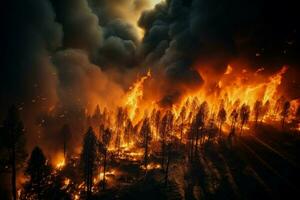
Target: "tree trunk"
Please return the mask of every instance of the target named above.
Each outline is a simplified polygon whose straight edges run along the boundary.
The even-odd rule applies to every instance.
[[[284,130],[285,121],[285,117],[283,117],[282,122],[282,130]]]
[[[242,123],[241,125],[240,136],[242,136],[242,133],[244,124]]]
[[[146,135],[145,141],[145,145],[144,160],[144,165],[147,173],[148,156],[148,135]]]
[[[162,145],[162,157],[161,164],[163,170],[164,168],[165,154],[165,138],[163,138]]]
[[[64,155],[64,159],[66,159],[66,139],[64,135],[63,151]]]
[[[199,130],[196,131],[196,135],[195,148],[195,156],[198,150],[198,146],[199,134]]]
[[[107,154],[107,150],[105,150],[104,156],[103,171],[103,187],[102,187],[104,191],[105,188],[105,183],[106,185],[105,181],[106,182],[105,178],[106,170],[106,164]]]
[[[12,151],[11,159],[12,163],[11,162],[12,166],[12,177],[11,175],[12,181],[11,179],[12,187],[12,192],[13,200],[17,200],[16,182],[16,158],[15,145],[13,140]]]
[[[170,145],[168,145],[168,150],[167,163],[165,175],[165,186],[167,186],[168,182],[169,167],[170,163],[170,159],[171,155],[170,152]]]

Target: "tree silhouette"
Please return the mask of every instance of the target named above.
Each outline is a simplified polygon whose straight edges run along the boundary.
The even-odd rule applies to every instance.
[[[257,127],[258,122],[262,114],[263,108],[262,102],[260,100],[256,100],[256,101],[253,108],[254,115],[255,121],[255,126]]]
[[[240,131],[240,135],[241,135],[243,130],[243,126],[248,122],[250,114],[250,107],[248,105],[244,104],[243,104],[240,109],[240,124],[241,126]]]
[[[282,129],[284,129],[286,119],[289,113],[290,107],[290,103],[291,102],[287,101],[283,104],[283,107],[281,113],[280,112],[282,119]]]
[[[206,121],[207,121],[209,110],[208,105],[206,101],[204,101],[200,106],[200,107],[196,115],[195,120],[195,124],[194,122],[195,127],[194,129],[196,132],[195,149],[195,153],[198,149],[198,145],[199,135],[200,133],[201,139],[202,141],[204,137],[203,137],[205,126]]]
[[[168,183],[169,169],[170,164],[171,160],[171,144],[172,143],[168,142],[166,147],[167,149],[167,160],[165,174],[165,185],[166,187]]]
[[[160,130],[159,130],[161,119],[161,112],[162,111],[158,110],[155,115],[155,122],[156,132],[155,137],[156,135],[155,139],[159,139],[158,138],[160,134],[159,133]]]
[[[93,130],[90,126],[87,132],[84,137],[83,145],[80,162],[83,170],[83,174],[85,185],[86,183],[86,189],[87,197],[88,199],[91,195],[92,188],[93,182],[93,177],[95,169],[97,150],[97,139]]]
[[[219,134],[221,134],[223,124],[225,123],[227,115],[226,111],[222,105],[219,110],[217,118],[219,122]]]
[[[270,108],[270,102],[267,100],[264,104],[262,108],[261,121],[263,121],[265,117],[269,112]]]
[[[49,177],[51,170],[50,166],[47,164],[47,160],[43,152],[39,147],[35,147],[32,152],[30,158],[29,158],[27,167],[24,174],[30,177],[29,186],[30,190],[33,195],[37,195],[37,199],[44,199],[44,195],[45,190],[47,187]]]
[[[16,173],[18,166],[22,164],[25,160],[27,156],[25,149],[25,141],[24,128],[17,109],[15,106],[11,106],[9,110],[7,115],[3,123],[3,132],[4,134],[2,135],[5,147],[8,151],[9,155],[9,165],[11,169],[11,176],[12,196],[13,200],[17,200],[16,181]]]
[[[111,131],[109,129],[105,129],[103,134],[102,137],[103,147],[103,151],[102,151],[104,156],[103,167],[103,189],[105,189],[105,184],[106,180],[105,179],[107,163],[107,155],[109,144],[111,140],[111,135],[112,137]]]
[[[95,109],[94,113],[92,117],[94,125],[96,125],[100,124],[101,118],[101,113],[99,105],[97,104],[96,108]]]
[[[143,124],[140,131],[140,135],[142,136],[143,140],[142,144],[144,149],[144,166],[146,169],[147,171],[148,158],[149,144],[152,138],[151,135],[151,131],[150,127],[149,120],[148,118],[145,118],[143,122]]]
[[[180,113],[179,118],[180,116],[180,126],[179,124],[180,128],[180,142],[181,142],[183,137],[184,123],[186,116],[186,108],[187,107],[183,106]]]
[[[115,146],[117,150],[117,151],[119,155],[120,150],[121,140],[121,134],[124,124],[125,118],[126,120],[125,115],[125,110],[121,107],[120,106],[117,110],[116,123],[116,131]]]
[[[130,119],[129,118],[125,121],[127,121],[126,124],[124,132],[124,141],[125,141],[127,145],[129,145],[131,138],[131,137],[133,130],[133,125]]]
[[[61,130],[61,134],[63,137],[63,149],[64,157],[66,160],[67,152],[67,148],[68,140],[70,139],[71,135],[71,133],[70,128],[68,124],[64,124]]]
[[[231,143],[232,141],[235,137],[236,135],[235,133],[236,125],[238,118],[239,115],[236,109],[233,109],[233,110],[230,115],[231,125],[230,134],[229,132],[228,138]]]
[[[174,117],[171,111],[168,110],[163,117],[161,122],[160,131],[161,148],[162,154],[162,158],[161,162],[162,168],[164,168],[166,153],[166,142],[169,136],[171,131],[172,131],[173,125],[173,119]]]

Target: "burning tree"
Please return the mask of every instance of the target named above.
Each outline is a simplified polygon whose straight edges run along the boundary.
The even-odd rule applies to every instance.
[[[116,129],[115,146],[116,150],[117,148],[118,153],[120,152],[122,132],[124,127],[124,122],[126,121],[127,117],[127,113],[126,109],[124,109],[121,107],[119,107],[117,111],[116,122]]]
[[[269,112],[270,108],[270,101],[267,100],[264,104],[262,108],[262,112],[261,114],[262,116],[261,115],[262,121],[263,121],[265,117]]]
[[[67,145],[69,138],[70,140],[71,134],[70,128],[68,124],[64,124],[61,130],[61,134],[63,137],[63,149],[64,159],[66,159],[67,153]]]
[[[83,171],[84,180],[86,187],[86,191],[88,199],[91,195],[93,183],[93,177],[96,165],[97,145],[97,139],[93,130],[90,126],[87,132],[84,137],[83,146],[81,154],[81,160],[80,160]]]
[[[262,115],[263,108],[262,101],[258,100],[256,100],[256,101],[253,108],[254,115],[255,121],[255,126],[257,126],[259,120]]]
[[[180,126],[179,124],[180,128],[180,143],[182,140],[183,136],[183,132],[185,123],[183,122],[185,122],[186,114],[186,108],[184,105],[182,108],[179,116],[180,120]]]
[[[217,118],[219,122],[219,133],[221,133],[223,124],[225,123],[227,115],[226,110],[225,111],[224,106],[220,106],[220,107]]]
[[[156,110],[155,119],[155,123],[154,123],[156,128],[156,132],[155,137],[156,135],[155,139],[157,139],[159,136],[159,132],[161,117],[161,112],[159,109],[157,112]]]
[[[28,190],[26,192],[29,196],[34,197],[36,196],[37,199],[44,199],[45,197],[45,190],[47,189],[48,185],[49,178],[51,171],[51,167],[47,164],[47,160],[43,152],[39,147],[35,147],[32,152],[30,158],[29,158],[27,167],[25,171],[25,175],[27,175],[30,177],[30,181],[27,185]]]
[[[151,140],[152,140],[150,124],[149,123],[149,119],[147,118],[145,118],[143,122],[143,124],[140,131],[140,136],[143,138],[142,145],[144,149],[144,166],[147,171],[148,160],[149,146]]]
[[[165,159],[166,153],[166,144],[168,137],[169,137],[173,127],[173,119],[174,117],[171,111],[168,110],[163,117],[161,123],[160,131],[161,149],[162,158],[161,163],[162,168],[164,168]]]
[[[233,109],[233,110],[230,115],[231,125],[230,132],[228,137],[230,141],[232,141],[236,135],[235,134],[236,125],[238,118],[239,115],[236,109]]]
[[[200,106],[200,107],[197,114],[195,118],[194,125],[195,126],[194,129],[196,132],[195,148],[195,152],[199,151],[198,150],[198,145],[199,135],[200,133],[201,141],[202,141],[204,137],[203,138],[204,134],[205,124],[208,117],[208,114],[209,110],[208,105],[206,101],[204,101]]]
[[[24,128],[17,109],[14,105],[9,110],[5,120],[4,119],[3,126],[3,135],[1,135],[1,140],[5,141],[4,145],[7,150],[8,154],[8,160],[11,171],[12,196],[13,200],[16,200],[17,198],[16,179],[16,175],[17,169],[25,160],[27,156],[25,149],[25,143]]]
[[[287,117],[289,113],[290,107],[290,103],[291,102],[287,101],[283,104],[283,107],[281,113],[280,112],[282,119],[282,129],[284,129],[285,122]]]
[[[240,109],[240,127],[241,125],[240,132],[240,136],[242,133],[244,125],[248,122],[250,114],[250,107],[248,105],[244,104],[243,104]]]
[[[133,131],[133,127],[134,128],[132,123],[130,119],[128,118],[126,121],[126,125],[124,131],[124,141],[127,145],[128,147],[129,145]]]
[[[102,149],[101,153],[102,152],[104,156],[103,165],[103,189],[105,189],[105,180],[106,182],[105,178],[107,165],[107,159],[108,147],[111,140],[112,134],[110,130],[109,129],[105,129],[103,134],[102,137]]]

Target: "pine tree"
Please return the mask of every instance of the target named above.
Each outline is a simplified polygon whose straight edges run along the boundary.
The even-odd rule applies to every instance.
[[[160,132],[159,134],[160,129],[159,131],[161,119],[161,112],[159,109],[156,113],[155,118],[155,122],[156,132],[155,137],[156,135],[155,139],[157,140],[159,138]]]
[[[229,140],[231,141],[235,138],[236,134],[235,133],[236,125],[238,118],[239,115],[236,109],[233,109],[233,110],[230,115],[231,123],[231,127],[230,132],[228,136]]]
[[[182,142],[183,137],[184,123],[186,116],[186,108],[184,105],[181,110],[180,114],[179,118],[180,116],[180,142]]]
[[[12,199],[15,200],[17,199],[16,176],[17,169],[25,160],[27,156],[25,149],[25,141],[24,128],[17,109],[14,105],[9,110],[5,120],[4,119],[3,126],[3,130],[4,134],[2,136],[3,141],[7,141],[4,144],[9,153],[9,159],[11,171]]]
[[[111,140],[112,135],[110,130],[105,128],[104,133],[102,137],[103,145],[103,151],[102,151],[104,156],[103,167],[103,189],[105,189],[105,185],[106,181],[105,179],[107,164],[107,156],[109,144]]]
[[[225,123],[227,115],[226,111],[223,106],[222,106],[219,111],[218,114],[217,119],[218,117],[219,125],[219,133],[221,134],[223,124]]]
[[[101,113],[99,105],[97,104],[96,108],[95,109],[94,113],[92,117],[94,125],[99,125],[101,120]]]
[[[262,107],[262,102],[258,100],[256,100],[256,101],[253,108],[254,115],[255,121],[255,126],[257,126],[259,120],[262,114],[262,110],[263,106]]]
[[[194,124],[195,128],[194,129],[196,132],[195,149],[195,153],[198,149],[198,146],[199,134],[201,134],[201,138],[203,141],[203,134],[205,126],[206,121],[208,116],[209,110],[208,105],[206,101],[204,101],[200,106],[200,107],[195,118],[195,122]]]
[[[284,129],[286,119],[289,113],[290,109],[290,103],[291,102],[287,101],[283,104],[283,107],[281,113],[280,112],[282,119],[282,129]]]
[[[250,114],[250,107],[248,105],[244,104],[241,106],[240,113],[240,125],[241,123],[240,135],[242,134],[243,126],[248,122]]]
[[[97,139],[93,130],[90,126],[87,132],[84,137],[83,145],[80,162],[83,170],[83,174],[85,185],[86,183],[86,188],[87,198],[91,197],[91,193],[93,184],[93,177],[96,165],[97,145]]]
[[[51,170],[50,166],[47,163],[46,157],[45,157],[43,152],[39,147],[35,147],[32,152],[30,158],[29,158],[27,167],[24,174],[30,177],[29,186],[31,195],[36,196],[38,200],[44,199],[44,193],[48,183],[48,178],[50,174]]]
[[[168,138],[169,138],[173,128],[173,122],[174,116],[171,111],[168,110],[162,119],[161,123],[160,132],[161,145],[162,155],[162,159],[161,164],[163,169],[164,168],[166,153],[166,143]]]
[[[146,169],[147,170],[148,161],[149,145],[152,138],[151,135],[151,131],[150,127],[149,120],[148,118],[145,118],[143,122],[143,124],[140,131],[140,135],[142,136],[143,140],[142,144],[144,149],[144,166]]]
[[[270,102],[268,101],[266,101],[263,106],[262,108],[261,121],[263,121],[265,117],[269,112],[270,108]]]
[[[61,134],[63,137],[63,147],[64,159],[66,159],[67,153],[67,147],[68,141],[71,137],[71,133],[70,128],[68,124],[64,124],[61,130]]]

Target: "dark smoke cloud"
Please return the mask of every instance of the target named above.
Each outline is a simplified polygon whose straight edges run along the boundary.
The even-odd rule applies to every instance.
[[[212,0],[207,1],[203,0],[167,0],[156,6],[154,10],[145,11],[139,19],[139,24],[146,32],[139,50],[140,55],[144,58],[145,62],[163,68],[164,74],[170,82],[171,86],[177,86],[179,82],[188,86],[194,87],[202,83],[200,75],[192,68],[198,65],[208,65],[218,73],[223,74],[227,64],[236,59],[241,59],[246,60],[248,65],[256,67],[264,65],[272,71],[276,70],[284,64],[295,62],[295,49],[285,44],[295,36],[296,26],[296,13],[290,2],[283,3],[279,3],[264,1],[246,1],[232,0],[228,1]],[[274,62],[274,55],[276,55],[278,62]],[[171,90],[168,87],[167,92]]]
[[[96,54],[97,50],[101,45],[103,41],[103,32],[102,27],[98,26],[99,20],[97,16],[93,13],[86,0],[51,0],[56,13],[56,19],[62,26],[64,35],[63,40],[64,48],[75,48],[84,49],[92,55]]]
[[[115,0],[88,0],[89,4],[94,13],[98,16],[99,20],[99,26],[101,26],[103,30],[104,35],[104,39],[103,43],[99,49],[97,57],[95,59],[95,63],[106,68],[116,68],[122,71],[135,66],[139,63],[136,58],[136,49],[139,43],[137,29],[132,21],[135,17],[130,14],[132,10],[133,13],[139,12],[143,8],[146,1],[140,0],[141,1]]]

